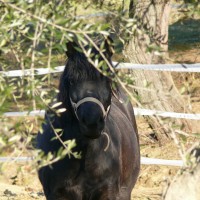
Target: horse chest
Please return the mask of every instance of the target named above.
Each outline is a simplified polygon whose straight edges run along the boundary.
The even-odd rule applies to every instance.
[[[103,154],[96,155],[95,159],[91,157],[91,159],[86,157],[84,170],[80,175],[79,179],[80,181],[79,183],[81,186],[84,194],[90,194],[94,192],[94,191],[101,190],[101,188],[108,187],[108,185],[113,185],[117,184],[118,180],[119,172],[119,165],[117,159],[113,159],[109,158],[109,154],[105,154],[109,152],[103,152]]]
[[[87,156],[85,160],[85,170],[86,176],[90,177],[94,177],[94,179],[100,179],[104,176],[109,175],[110,171],[112,170],[112,166],[114,162],[115,161],[111,159],[110,160],[108,155],[106,155],[106,152],[102,152],[101,154],[95,156],[95,155],[90,157],[90,155]]]

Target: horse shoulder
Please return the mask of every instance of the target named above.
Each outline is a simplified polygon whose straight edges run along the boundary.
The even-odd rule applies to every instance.
[[[118,130],[118,133],[113,133],[115,137],[117,134],[121,136],[117,138],[120,139],[120,154],[119,154],[121,166],[121,181],[122,185],[134,185],[137,179],[138,173],[139,173],[140,159],[139,143],[138,140],[137,130],[133,122],[130,118],[126,111],[126,106],[118,102],[113,102],[112,104],[111,113],[110,113],[116,126]]]

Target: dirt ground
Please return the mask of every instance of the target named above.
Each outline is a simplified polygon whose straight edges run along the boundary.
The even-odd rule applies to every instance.
[[[45,199],[42,190],[41,186],[37,177],[37,173],[31,167],[30,163],[23,163],[19,164],[13,163],[5,163],[0,165],[1,170],[0,171],[0,200],[31,200],[38,199],[42,200]],[[161,195],[164,189],[169,183],[173,178],[179,169],[179,167],[175,167],[148,165],[142,165],[140,175],[137,183],[132,193],[132,199],[137,200],[154,200],[161,199]],[[169,142],[163,146],[159,146],[158,142],[151,138],[151,130],[150,130],[142,117],[138,117],[137,122],[140,136],[141,150],[141,155],[144,156],[153,158],[174,159],[180,159],[177,147],[173,141]],[[196,112],[196,113],[200,113],[200,78],[199,74],[187,73],[177,74],[176,72],[173,76],[178,88],[181,89],[183,81],[187,86],[187,82],[193,89],[192,95],[185,93],[184,95],[188,96],[192,105]],[[177,63],[179,61],[184,62],[196,62],[200,63],[200,53],[199,49],[191,49],[193,50],[178,52],[171,52],[171,58],[176,60]],[[186,146],[191,146],[194,140],[188,140]]]

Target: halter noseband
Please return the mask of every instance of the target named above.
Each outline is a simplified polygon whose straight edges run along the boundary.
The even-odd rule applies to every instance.
[[[80,105],[86,102],[91,102],[96,103],[101,109],[103,114],[104,120],[106,116],[107,116],[110,109],[110,105],[108,106],[106,110],[105,109],[102,103],[97,99],[93,97],[86,97],[82,99],[76,103],[72,101],[71,97],[70,99],[71,103],[74,109],[75,114],[78,120],[79,120],[77,113],[77,110]]]

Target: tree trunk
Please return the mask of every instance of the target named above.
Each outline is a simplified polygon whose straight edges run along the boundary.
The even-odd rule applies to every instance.
[[[130,11],[130,17],[135,17],[137,20],[137,26],[138,28],[135,32],[132,38],[125,47],[124,52],[125,56],[129,59],[131,63],[151,64],[156,63],[165,63],[167,57],[168,45],[168,22],[170,11],[170,0],[145,0],[141,1],[131,1],[130,8],[134,9]],[[148,85],[148,89],[154,90],[149,92],[138,90],[137,93],[142,101],[142,105],[146,108],[163,111],[174,112],[192,112],[187,107],[187,106],[179,92],[175,86],[170,72],[165,72],[134,70],[132,73],[135,80],[135,85],[141,87]],[[145,117],[149,124],[155,132],[159,142],[164,143],[169,138],[169,134],[171,129],[168,125],[169,121],[163,119],[159,117]],[[193,122],[188,120],[176,119],[177,120],[170,119],[170,123],[173,125],[175,124],[183,127],[184,125],[186,131],[193,131],[192,127]]]

